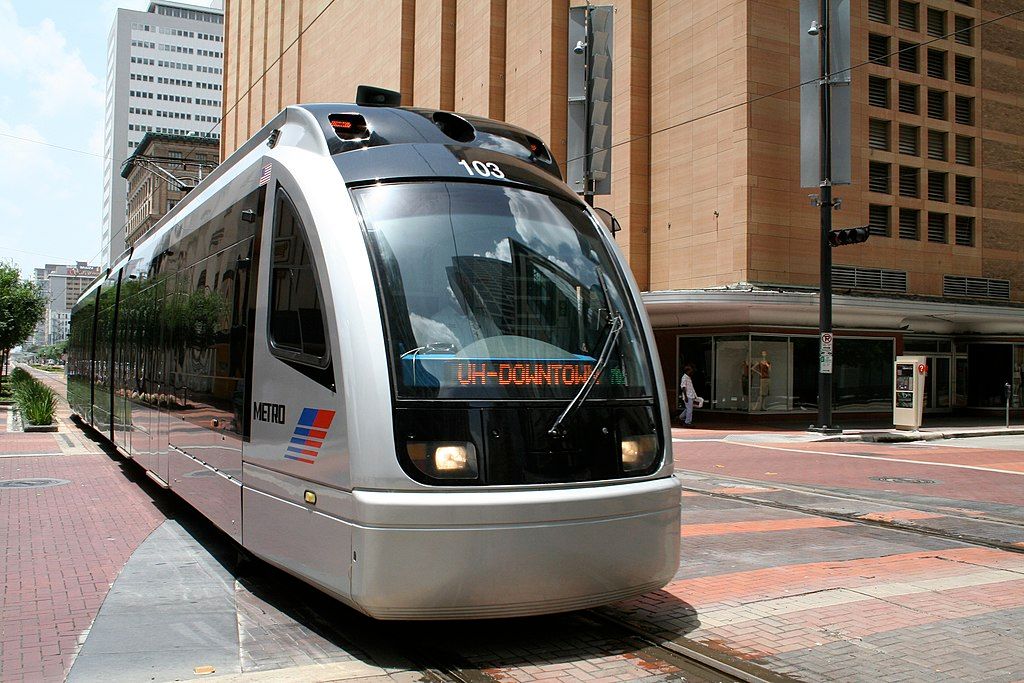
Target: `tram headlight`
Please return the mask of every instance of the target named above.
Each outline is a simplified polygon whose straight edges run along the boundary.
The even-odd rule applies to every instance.
[[[407,447],[407,452],[411,460],[422,472],[433,477],[459,479],[476,478],[478,473],[477,458],[475,446],[469,442],[408,442]]]
[[[647,469],[654,462],[658,448],[658,441],[656,435],[648,435],[625,436],[621,442],[621,460],[623,471],[638,471]]]

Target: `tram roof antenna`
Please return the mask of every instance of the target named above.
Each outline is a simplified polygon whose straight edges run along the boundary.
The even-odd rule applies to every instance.
[[[356,95],[356,104],[363,106],[371,106],[396,107],[401,106],[401,93],[395,91],[368,85],[358,85]]]

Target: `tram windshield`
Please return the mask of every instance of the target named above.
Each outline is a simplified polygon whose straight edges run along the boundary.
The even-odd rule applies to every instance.
[[[374,256],[387,320],[388,343],[400,398],[566,398],[575,395],[593,371],[606,341],[622,320],[607,363],[598,375],[589,399],[653,396],[653,389],[643,343],[624,287],[599,236],[598,228],[580,206],[544,194],[505,186],[436,182],[372,186],[354,191]]]

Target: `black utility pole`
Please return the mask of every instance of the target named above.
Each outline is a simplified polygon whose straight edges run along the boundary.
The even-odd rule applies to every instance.
[[[584,109],[585,113],[584,132],[584,200],[589,206],[594,207],[593,158],[592,112],[593,64],[593,32],[591,20],[592,8],[588,0],[585,11],[584,33],[584,92],[585,96]]]
[[[831,131],[831,100],[830,33],[829,0],[820,0],[821,68],[820,72],[821,122],[821,144],[820,225],[820,281],[819,304],[819,337],[818,428],[822,430],[833,428],[832,419],[832,377],[831,358],[827,359],[830,366],[824,367],[825,335],[832,336],[832,259],[829,238],[832,228],[832,213],[833,207],[832,186]]]

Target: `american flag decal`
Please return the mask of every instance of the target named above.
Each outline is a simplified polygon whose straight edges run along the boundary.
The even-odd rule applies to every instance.
[[[328,431],[335,415],[335,411],[311,408],[304,408],[300,416],[284,458],[310,464],[314,463],[320,448],[327,436]]]
[[[265,185],[269,182],[271,175],[272,167],[272,163],[267,163],[263,168],[259,180],[259,186]]]

